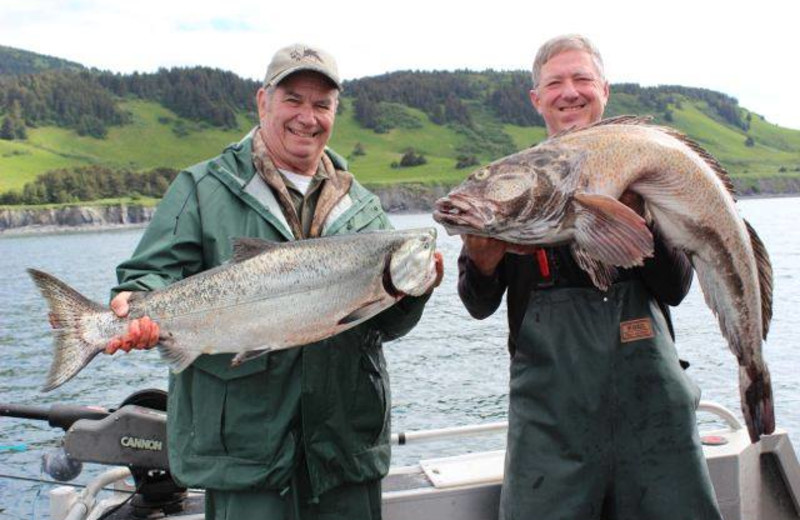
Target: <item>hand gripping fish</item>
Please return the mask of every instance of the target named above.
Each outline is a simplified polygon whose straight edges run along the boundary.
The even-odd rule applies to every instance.
[[[158,323],[161,331],[158,348],[176,373],[186,369],[200,354],[237,353],[232,363],[239,364],[269,351],[300,346],[319,341],[351,328],[383,311],[407,295],[419,296],[431,289],[436,278],[435,253],[436,232],[434,228],[412,230],[370,232],[282,243],[276,243],[255,239],[234,240],[234,255],[231,263],[203,272],[156,291],[137,293],[131,298],[128,318],[118,318],[107,306],[94,303],[51,275],[32,269],[28,270],[49,305],[54,334],[54,356],[44,391],[52,390],[69,380],[101,352],[112,338],[125,332],[129,321],[147,315]]]
[[[604,120],[585,128],[561,133],[534,147],[498,160],[472,173],[469,178],[436,203],[434,218],[452,234],[470,234],[493,237],[515,244],[551,246],[569,243],[574,258],[599,289],[606,290],[614,278],[615,267],[636,267],[653,254],[653,239],[644,218],[617,200],[626,189],[641,195],[653,223],[671,246],[686,251],[697,274],[707,304],[717,317],[722,332],[738,361],[742,410],[752,442],[774,431],[773,397],[769,372],[762,356],[762,341],[766,338],[772,314],[772,269],[765,247],[751,226],[737,214],[731,181],[722,166],[701,147],[673,129],[647,124],[647,119],[625,116]]]

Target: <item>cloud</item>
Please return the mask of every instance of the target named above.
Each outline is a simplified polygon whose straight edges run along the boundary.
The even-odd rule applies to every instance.
[[[210,31],[230,33],[249,32],[254,32],[258,29],[248,22],[242,20],[226,18],[215,18],[213,19],[190,23],[177,22],[176,26],[176,30],[189,32],[202,31]]]

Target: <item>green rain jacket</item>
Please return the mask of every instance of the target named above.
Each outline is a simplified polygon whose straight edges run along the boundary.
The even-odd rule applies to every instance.
[[[314,497],[345,483],[365,482],[382,478],[389,469],[390,402],[389,381],[381,343],[405,335],[419,320],[427,297],[408,297],[374,318],[332,338],[300,348],[265,355],[231,369],[232,354],[202,355],[181,374],[170,374],[168,409],[168,446],[171,471],[176,480],[187,486],[223,490],[286,488],[302,449]],[[275,198],[252,166],[252,132],[239,143],[229,146],[217,157],[181,172],[168,190],[131,259],[118,266],[119,285],[113,291],[144,291],[160,288],[223,263],[232,255],[231,238],[247,236],[276,241],[294,240]],[[392,228],[378,199],[354,180],[348,195],[331,213],[322,236]],[[342,158],[326,150],[337,170],[347,168]]]

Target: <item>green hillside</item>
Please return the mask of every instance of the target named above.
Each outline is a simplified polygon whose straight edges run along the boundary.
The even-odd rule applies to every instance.
[[[27,74],[41,72],[47,70],[63,69],[80,70],[86,68],[79,64],[59,58],[44,55],[10,47],[0,45],[0,75],[8,75]]]
[[[19,76],[0,75],[0,120],[11,119],[23,127],[23,138],[0,139],[0,193],[18,191],[47,171],[93,165],[141,172],[160,167],[179,169],[214,155],[229,143],[237,140],[255,124],[251,95],[257,84],[223,71],[197,68],[163,70],[153,74],[123,76],[96,71],[54,70]],[[527,98],[527,74],[523,72],[399,72],[347,82],[331,146],[348,160],[356,178],[369,185],[396,183],[454,184],[479,165],[539,142],[547,136]],[[759,179],[800,179],[800,132],[770,124],[723,93],[677,86],[645,88],[634,84],[614,85],[606,115],[653,114],[658,123],[672,125],[704,145],[743,185],[755,185]],[[410,150],[412,157],[425,157],[422,165],[403,167]],[[55,91],[63,97],[55,107],[36,97],[53,96]],[[4,48],[0,47],[0,64],[4,63]]]

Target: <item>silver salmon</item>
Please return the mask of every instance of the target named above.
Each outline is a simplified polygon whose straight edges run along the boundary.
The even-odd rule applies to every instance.
[[[686,251],[698,276],[706,302],[716,316],[722,333],[738,361],[742,410],[752,442],[774,431],[775,423],[770,375],[762,354],[762,341],[766,339],[772,313],[772,270],[767,251],[752,227],[738,215],[731,182],[723,167],[701,147],[674,129],[647,124],[646,119],[629,116],[607,119],[583,129],[561,133],[532,148],[498,160],[472,173],[465,181],[436,203],[434,218],[452,234],[471,234],[493,237],[515,244],[549,246],[569,244],[574,258],[599,289],[606,290],[614,278],[615,267],[636,267],[653,254],[653,239],[644,218],[617,200],[626,189],[642,196],[646,214],[671,246]]]
[[[32,269],[28,271],[50,307],[50,323],[54,328],[54,357],[43,391],[49,391],[68,381],[101,352],[112,338],[126,332],[130,320],[149,315],[160,327],[159,350],[175,372],[181,372],[201,354],[236,353],[233,363],[238,364],[269,351],[294,347],[322,340],[353,327],[388,308],[406,295],[420,296],[430,289],[436,277],[434,254],[436,237],[435,228],[398,231],[380,231],[281,243],[252,239],[234,239],[234,255],[231,263],[194,275],[158,291],[136,293],[131,297],[129,317],[119,319],[107,306],[92,302],[64,283],[49,274]]]

